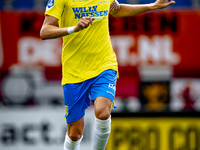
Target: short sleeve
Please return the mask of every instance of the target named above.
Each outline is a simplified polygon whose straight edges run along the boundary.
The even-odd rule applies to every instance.
[[[49,0],[47,4],[46,9],[45,15],[49,15],[54,17],[58,19],[59,21],[60,19],[65,5],[64,0]]]

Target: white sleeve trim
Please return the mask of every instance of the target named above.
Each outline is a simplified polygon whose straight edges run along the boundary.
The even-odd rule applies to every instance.
[[[110,5],[110,11],[116,10],[119,6],[119,2],[117,0],[113,0],[115,1]]]

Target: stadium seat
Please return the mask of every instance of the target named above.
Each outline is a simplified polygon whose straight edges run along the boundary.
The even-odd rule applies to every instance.
[[[192,5],[192,0],[174,0],[177,2],[173,5],[171,6],[173,7],[191,7]],[[146,4],[155,2],[155,0],[139,0],[138,3],[139,4]]]
[[[0,0],[0,9],[3,9],[5,5],[5,0]]]
[[[192,5],[192,0],[174,0],[177,2],[173,5],[171,6],[173,7],[191,7]]]
[[[117,1],[121,4],[128,4],[128,1],[126,0],[119,0]]]
[[[48,1],[49,0],[43,0],[43,7],[46,8]]]
[[[155,0],[138,0],[138,4],[146,4],[155,2]]]
[[[35,4],[35,0],[14,0],[12,4],[13,8],[18,9],[30,9],[34,8]]]

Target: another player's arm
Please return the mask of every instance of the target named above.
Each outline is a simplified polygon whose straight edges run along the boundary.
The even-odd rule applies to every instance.
[[[154,3],[141,5],[136,5],[124,4],[120,4],[118,8],[112,11],[110,11],[110,14],[115,17],[125,17],[132,16],[148,11],[157,9],[161,9],[169,6],[175,3],[175,1],[169,0],[169,2],[165,2],[165,0],[158,0]]]
[[[52,16],[46,15],[44,21],[44,22],[40,31],[40,36],[43,40],[48,39],[53,39],[65,36],[69,34],[68,31],[69,33],[69,27],[67,27],[61,28],[57,26],[58,22],[58,19]],[[83,17],[77,24],[77,25],[73,27],[74,32],[79,32],[79,31],[84,29],[88,27],[91,23],[92,26],[94,18],[88,17]]]

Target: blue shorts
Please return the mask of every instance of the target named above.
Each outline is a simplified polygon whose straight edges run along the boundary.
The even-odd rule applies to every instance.
[[[74,122],[82,118],[85,114],[85,110],[91,104],[91,100],[95,100],[96,98],[101,96],[104,97],[109,98],[113,103],[114,105],[114,100],[116,87],[117,75],[116,71],[112,70],[106,70],[100,74],[96,77],[92,78],[80,83],[71,84],[67,84],[63,85],[64,97],[64,101],[66,113],[65,117],[66,117],[67,124],[68,123]]]

